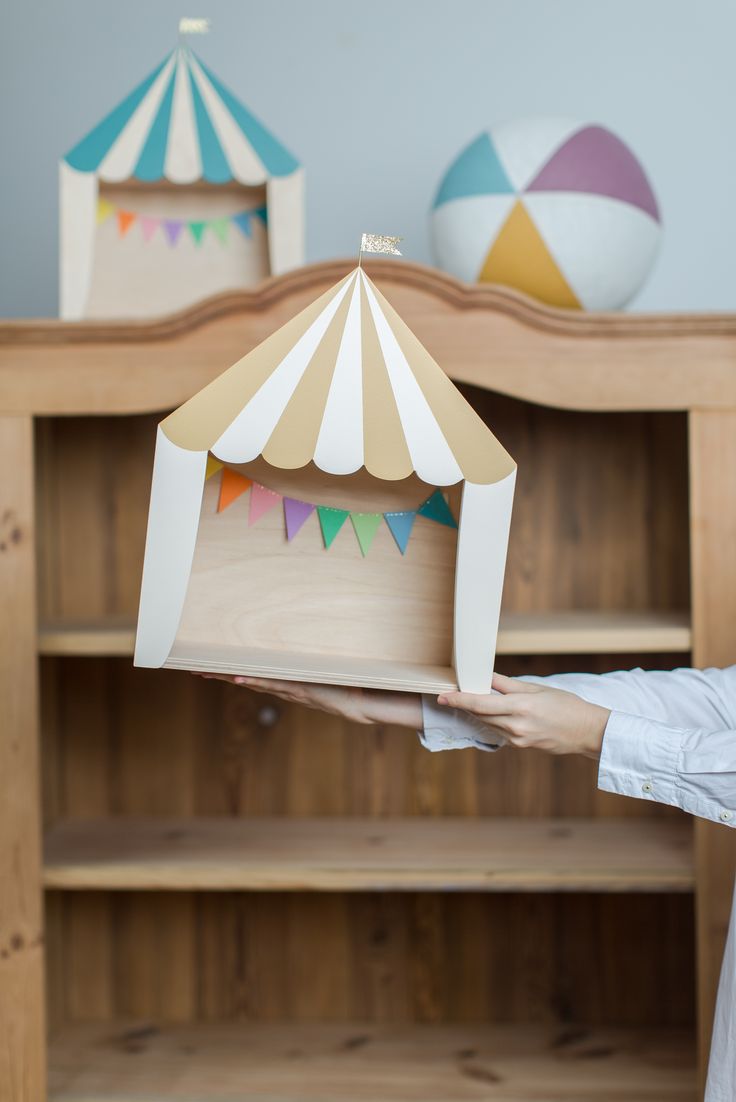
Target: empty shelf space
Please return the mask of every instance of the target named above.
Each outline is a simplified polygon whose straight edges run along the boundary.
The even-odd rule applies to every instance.
[[[503,655],[614,653],[640,654],[647,653],[684,653],[691,649],[691,630],[688,612],[658,611],[634,612],[565,611],[544,613],[504,613],[499,630],[497,653]],[[43,623],[39,630],[38,645],[41,655],[133,655],[135,631],[133,623],[112,620],[96,622]]]
[[[685,612],[661,611],[629,612],[568,611],[542,614],[508,613],[501,617],[497,653],[508,655],[522,654],[649,653],[676,653],[689,651],[691,647],[691,631],[689,614]]]
[[[696,1095],[692,1037],[682,1031],[628,1029],[470,1025],[325,1025],[197,1024],[158,1028],[150,1023],[109,1024],[67,1026],[52,1042],[50,1057],[50,1102],[204,1102],[314,1102],[334,1099],[343,1102],[520,1102],[545,1099],[569,1102],[694,1102]]]
[[[111,619],[107,621],[50,622],[41,624],[38,633],[38,652],[44,656],[63,655],[78,656],[132,656],[134,650],[135,628],[131,622]]]
[[[584,819],[450,818],[356,819],[199,818],[185,819],[120,817],[97,820],[65,820],[54,825],[46,835],[44,881],[48,889],[315,891],[403,890],[660,892],[686,892],[694,890],[692,826],[684,819]]]

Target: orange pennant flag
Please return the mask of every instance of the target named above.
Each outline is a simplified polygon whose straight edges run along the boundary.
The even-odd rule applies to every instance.
[[[118,210],[117,217],[119,234],[122,238],[126,234],[135,220],[136,216],[134,213],[122,210]]]
[[[251,480],[238,472],[227,467],[223,467],[217,511],[221,512],[229,506],[251,486]]]

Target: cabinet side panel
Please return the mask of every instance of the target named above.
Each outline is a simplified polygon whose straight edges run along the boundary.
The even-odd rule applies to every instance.
[[[691,412],[690,417],[690,470],[692,571],[693,661],[698,666],[726,666],[736,662],[736,576],[734,569],[733,550],[736,540],[736,411],[730,412]],[[701,1070],[705,1073],[720,969],[729,918],[736,860],[736,833],[726,827],[699,820],[696,824],[696,901],[699,1035]]]
[[[0,1098],[9,1102],[45,1102],[45,1042],[42,933],[42,900],[40,854],[40,804],[37,687],[35,573],[33,505],[33,426],[30,417],[0,417],[0,589],[3,605],[0,621],[0,700],[3,706],[0,727],[0,777],[4,782],[0,799]]]

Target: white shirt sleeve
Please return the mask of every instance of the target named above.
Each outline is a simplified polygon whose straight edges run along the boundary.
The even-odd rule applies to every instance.
[[[635,670],[602,675],[568,674],[544,678],[530,677],[521,679],[560,688],[612,710],[604,735],[598,781],[601,789],[678,806],[689,813],[731,825],[736,825],[736,666],[725,669],[658,671]],[[495,749],[480,742],[477,718],[440,706],[432,698],[424,698],[425,729],[420,738],[432,750],[461,746]]]
[[[425,748],[431,751],[474,748],[489,751],[498,749],[505,741],[499,736],[494,736],[485,723],[473,715],[454,709],[438,705],[434,696],[422,695],[422,710],[423,728],[419,733],[420,741]]]

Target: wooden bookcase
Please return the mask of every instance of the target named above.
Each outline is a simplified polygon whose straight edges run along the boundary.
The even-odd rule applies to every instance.
[[[185,673],[132,669],[131,658],[155,422],[347,271],[348,264],[330,261],[149,324],[14,322],[0,325],[0,701],[0,1032],[0,1099],[57,1102],[392,1100],[540,1099],[692,1102],[697,1096],[696,1047],[702,1073],[732,885],[733,833],[648,802],[619,799],[596,791],[594,763],[524,752],[428,754],[405,730],[361,728]],[[518,460],[519,472],[498,663],[508,673],[734,663],[736,607],[736,318],[575,315],[541,307],[507,290],[463,285],[410,263],[375,262],[370,274]]]

